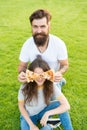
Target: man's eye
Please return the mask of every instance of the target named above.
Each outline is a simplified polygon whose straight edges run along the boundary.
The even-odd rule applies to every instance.
[[[33,26],[34,30],[35,29],[39,28],[37,26]]]
[[[45,26],[41,26],[41,28],[45,28]]]

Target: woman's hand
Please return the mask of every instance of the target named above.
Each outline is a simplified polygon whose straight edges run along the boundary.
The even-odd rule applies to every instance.
[[[31,127],[30,125],[30,130],[39,130],[39,129],[36,125],[32,125]]]
[[[26,76],[27,75],[23,72],[21,72],[18,76],[18,80],[23,83],[25,83],[27,81]]]
[[[45,126],[47,122],[49,116],[50,115],[46,112],[43,116],[41,120],[40,119],[40,124],[43,126]]]

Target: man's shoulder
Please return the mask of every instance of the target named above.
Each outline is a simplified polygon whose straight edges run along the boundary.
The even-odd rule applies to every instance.
[[[26,43],[33,42],[33,37],[29,37],[25,42]]]
[[[57,35],[49,34],[50,39],[59,40],[57,41],[62,41],[61,38],[60,39]]]
[[[50,39],[50,43],[51,42],[57,45],[61,45],[65,44],[63,40],[57,36],[52,34],[49,34]]]
[[[34,42],[33,37],[28,38],[24,43],[23,46],[27,46],[26,47],[33,45]]]
[[[49,34],[50,37],[53,38],[57,38],[59,37],[53,34]]]

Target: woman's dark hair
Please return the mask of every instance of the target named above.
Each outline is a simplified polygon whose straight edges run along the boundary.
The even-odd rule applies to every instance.
[[[33,23],[31,22],[35,19],[40,19],[46,17],[47,21],[47,24],[51,19],[51,15],[47,10],[39,9],[37,10],[31,14],[31,16],[29,18],[31,24]]]
[[[30,102],[32,99],[32,98],[36,98],[38,101],[38,87],[36,82],[34,81],[32,82],[26,83],[24,88],[22,90],[25,96],[26,97],[25,102],[28,101]],[[38,57],[30,64],[28,68],[29,70],[34,71],[35,69],[35,68],[39,67],[43,69],[44,72],[49,70],[50,68],[48,64],[47,65],[47,61],[46,63],[40,56],[36,56]],[[43,91],[46,105],[47,104],[49,104],[49,100],[51,97],[53,93],[53,82],[49,81],[50,80],[45,80],[44,84],[42,85],[44,86],[43,89]]]

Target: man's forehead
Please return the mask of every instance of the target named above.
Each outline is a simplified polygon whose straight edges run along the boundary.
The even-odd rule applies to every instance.
[[[39,19],[35,19],[32,21],[32,25],[43,25],[47,24],[47,20],[45,16],[44,18]]]

